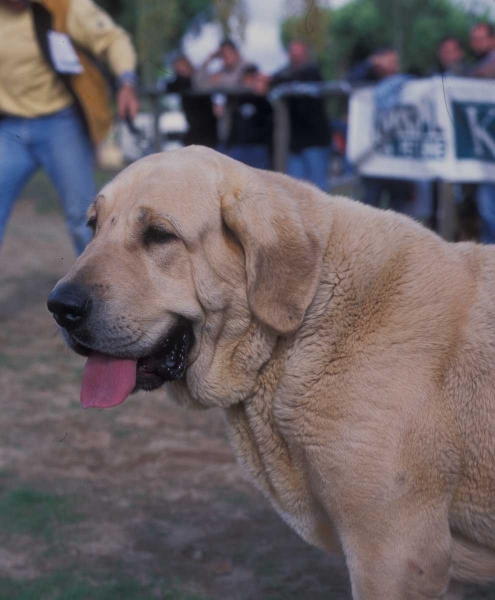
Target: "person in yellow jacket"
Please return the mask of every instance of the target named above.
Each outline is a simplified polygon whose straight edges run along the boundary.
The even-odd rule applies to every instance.
[[[136,54],[127,33],[113,22],[109,15],[91,0],[0,0],[0,244],[14,203],[28,179],[39,167],[46,171],[59,193],[76,253],[81,254],[92,235],[86,224],[86,211],[95,194],[94,173],[95,149],[107,134],[111,124],[111,113],[106,82],[97,65],[99,61],[105,63],[117,79],[118,87],[117,104],[120,117],[134,118],[138,110],[138,101],[135,89]]]

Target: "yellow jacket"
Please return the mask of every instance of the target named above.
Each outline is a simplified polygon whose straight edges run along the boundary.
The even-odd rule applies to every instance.
[[[35,117],[54,113],[74,103],[79,110],[95,145],[102,141],[108,132],[112,118],[106,81],[96,65],[93,57],[106,62],[116,77],[135,72],[136,56],[132,44],[126,32],[116,25],[108,15],[91,0],[33,0],[29,9],[18,14],[0,4],[0,114],[24,117]],[[82,74],[62,75],[56,72],[51,62],[47,39],[50,30],[69,35],[83,69]]]

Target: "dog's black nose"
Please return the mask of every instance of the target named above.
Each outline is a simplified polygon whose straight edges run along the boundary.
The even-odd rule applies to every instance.
[[[59,325],[67,330],[73,330],[81,326],[89,316],[91,310],[92,302],[88,292],[81,287],[70,284],[64,284],[55,288],[50,295],[47,302],[48,310],[53,314],[54,318]]]

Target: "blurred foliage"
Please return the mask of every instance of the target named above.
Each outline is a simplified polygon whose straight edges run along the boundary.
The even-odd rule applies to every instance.
[[[212,0],[96,0],[115,20],[134,36],[138,34],[139,19],[141,10],[147,13],[151,11],[161,19],[168,19],[170,23],[166,28],[171,30],[164,44],[171,47],[179,45],[184,33],[190,29],[194,32],[198,33],[201,25],[213,19]]]
[[[318,55],[324,55],[329,49],[329,39],[328,34],[330,25],[331,11],[321,7],[317,0],[286,0],[286,12],[289,16],[284,22],[282,34],[283,41],[287,43],[290,40],[300,40],[308,42]]]
[[[132,34],[135,34],[136,17],[135,2],[131,0],[96,0],[96,3],[103,7],[116,21]]]
[[[170,51],[179,49],[185,33],[198,34],[204,24],[208,22],[218,22],[225,35],[232,35],[236,38],[242,38],[247,20],[245,0],[96,0],[99,4],[109,12],[116,21],[129,31],[135,42],[139,57],[142,80],[148,85],[164,74],[163,58]]]
[[[470,28],[474,22],[480,20],[481,16],[466,12],[462,7],[447,0],[354,0],[338,9],[319,9],[325,29],[323,37],[328,42],[322,48],[319,38],[308,37],[315,48],[326,78],[338,78],[344,76],[348,69],[357,62],[363,60],[381,46],[392,46],[399,49],[403,70],[429,74],[437,68],[436,48],[440,40],[448,35],[457,36],[466,47]],[[307,13],[301,10],[296,17],[292,16],[284,21],[282,28],[282,40],[286,44],[297,36],[297,25],[301,30],[307,20]],[[288,4],[295,0],[287,0]]]
[[[231,36],[236,39],[243,39],[248,19],[246,4],[244,0],[212,0],[215,18],[219,22],[224,36]]]

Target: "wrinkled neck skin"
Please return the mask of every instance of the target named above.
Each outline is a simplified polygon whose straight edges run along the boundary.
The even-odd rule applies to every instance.
[[[312,492],[305,461],[304,445],[291,434],[291,407],[300,400],[289,391],[295,378],[309,392],[311,384],[305,381],[310,369],[306,355],[306,345],[311,344],[315,332],[314,325],[321,314],[331,310],[332,292],[339,280],[333,278],[329,288],[324,277],[319,286],[314,299],[306,314],[304,324],[291,336],[278,338],[270,357],[259,375],[255,394],[245,401],[227,408],[226,415],[229,437],[239,464],[249,475],[256,486],[271,503],[282,519],[307,542],[333,554],[342,554],[341,546],[331,524],[316,496]],[[327,254],[332,251],[328,245],[324,262],[324,270],[334,261]]]
[[[282,388],[280,375],[283,371],[286,356],[292,341],[286,340],[280,342],[276,349],[274,358],[265,366],[258,391],[251,399],[228,408],[225,411],[229,437],[238,462],[256,486],[271,503],[283,520],[307,542],[334,554],[341,554],[341,549],[330,522],[326,517],[323,508],[311,490],[310,482],[305,467],[304,448],[287,435],[280,409],[283,405],[283,397],[279,394]]]
[[[329,442],[338,430],[347,382],[352,381],[348,376],[361,356],[380,338],[406,297],[411,311],[422,310],[423,300],[414,301],[415,288],[408,283],[414,279],[414,270],[428,255],[428,247],[439,243],[433,234],[399,216],[392,221],[382,221],[381,213],[364,208],[355,203],[342,200],[331,226],[316,294],[299,329],[291,336],[280,340],[260,376],[258,390],[253,397],[227,410],[227,421],[231,440],[239,462],[286,522],[306,541],[331,553],[341,553],[340,544],[331,520],[319,501],[321,497],[320,465],[314,465],[316,448],[325,448],[326,461],[330,455]],[[356,221],[355,213],[365,211],[370,233],[352,226]],[[423,238],[423,244],[419,244],[422,259],[410,254],[409,237]],[[322,471],[334,470],[331,464],[326,464]],[[340,458],[335,454],[336,466]]]

